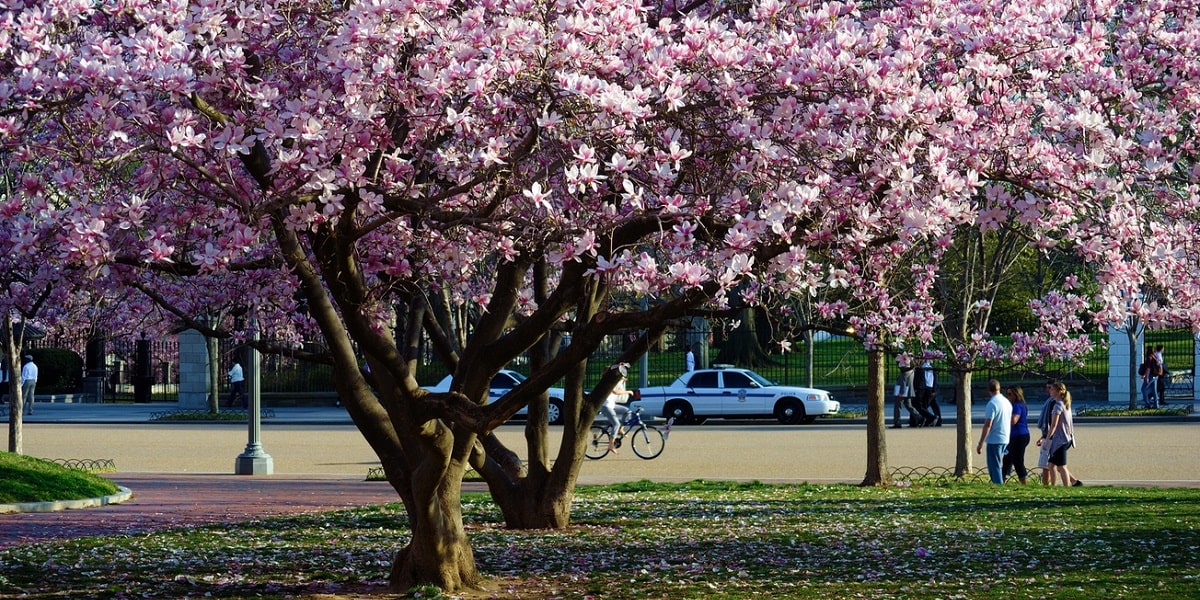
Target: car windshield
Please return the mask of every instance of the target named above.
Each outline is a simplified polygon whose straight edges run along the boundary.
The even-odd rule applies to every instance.
[[[495,390],[501,389],[505,390],[517,387],[525,378],[518,373],[514,372],[500,372],[493,377],[490,387]]]
[[[744,371],[744,374],[756,383],[761,386],[774,386],[775,384],[769,380],[756,373],[752,371]]]

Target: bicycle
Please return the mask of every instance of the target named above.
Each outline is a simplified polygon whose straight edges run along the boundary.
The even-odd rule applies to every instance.
[[[624,431],[614,439],[611,431],[611,424],[594,423],[589,430],[585,456],[590,459],[597,460],[609,454],[611,448],[621,448],[624,438],[630,438],[634,453],[641,458],[648,460],[655,458],[663,452],[673,419],[670,419],[664,428],[665,432],[652,425],[648,425],[641,417],[642,406],[626,413],[620,423]]]

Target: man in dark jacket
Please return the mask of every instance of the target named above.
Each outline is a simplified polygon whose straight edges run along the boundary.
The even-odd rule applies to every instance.
[[[941,412],[936,397],[938,389],[937,376],[931,362],[926,359],[918,369],[915,377],[916,407],[925,418],[924,426],[942,426]]]

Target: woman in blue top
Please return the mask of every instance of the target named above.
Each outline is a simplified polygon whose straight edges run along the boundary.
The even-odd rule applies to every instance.
[[[1012,404],[1012,416],[1010,438],[1006,454],[1003,459],[1002,475],[1006,480],[1014,469],[1021,484],[1026,484],[1027,470],[1024,461],[1025,452],[1031,438],[1030,432],[1027,420],[1028,410],[1022,388],[1018,387],[1010,387],[1005,390],[1005,395]]]

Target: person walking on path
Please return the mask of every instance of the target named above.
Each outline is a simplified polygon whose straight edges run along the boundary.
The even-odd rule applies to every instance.
[[[940,408],[937,402],[936,396],[938,389],[936,373],[930,361],[926,360],[918,370],[915,380],[916,399],[915,406],[924,415],[924,426],[942,426],[942,418]]]
[[[33,361],[33,355],[25,355],[23,358],[23,365],[21,371],[22,398],[25,404],[26,414],[31,415],[33,414],[36,386],[38,378],[38,366]]]
[[[1027,469],[1024,461],[1026,449],[1030,441],[1031,436],[1027,421],[1028,411],[1022,388],[1018,387],[1010,387],[1004,392],[1012,405],[1012,412],[1010,436],[1008,447],[1003,459],[1003,477],[1006,481],[1010,473],[1015,471],[1019,481],[1023,485],[1027,483]]]
[[[1144,406],[1147,408],[1158,408],[1157,382],[1161,370],[1161,365],[1156,358],[1152,348],[1148,348],[1145,353],[1144,362],[1140,365],[1138,373],[1141,378],[1141,392]]]
[[[1166,387],[1169,382],[1169,375],[1164,355],[1165,346],[1160,344],[1155,347],[1155,357],[1158,363],[1159,369],[1159,375],[1156,381],[1156,395],[1159,407],[1166,406]]]
[[[1000,392],[1001,388],[1000,383],[994,379],[989,382],[989,390],[991,397],[985,409],[983,429],[977,447],[977,453],[982,453],[984,444],[987,444],[986,462],[990,480],[995,484],[1003,484],[1004,480],[1002,471],[1003,457],[1006,451],[1010,436],[1012,412],[1012,405]]]
[[[1038,446],[1041,446],[1040,440],[1048,436],[1050,431],[1050,417],[1056,400],[1054,396],[1057,384],[1057,380],[1049,380],[1045,387],[1047,398],[1040,412],[1037,425],[1040,431]],[[1055,472],[1047,465],[1039,465],[1042,469],[1042,481],[1043,485],[1054,485],[1055,481]]]
[[[245,409],[247,404],[244,389],[244,377],[243,370],[239,362],[235,361],[228,373],[231,389],[230,407],[241,405],[240,406]]]
[[[893,428],[901,428],[901,406],[908,412],[910,426],[916,427],[923,424],[924,418],[915,414],[915,410],[912,401],[914,393],[914,370],[907,357],[903,355],[897,358],[899,373],[898,378],[894,387]]]
[[[1067,450],[1074,445],[1075,436],[1071,406],[1071,395],[1062,382],[1056,382],[1053,387],[1054,404],[1050,412],[1048,433],[1039,440],[1038,446],[1049,446],[1049,463],[1048,470],[1053,470],[1054,474],[1050,476],[1052,486],[1055,476],[1062,481],[1062,486],[1079,486],[1083,483],[1074,478],[1067,467]]]

